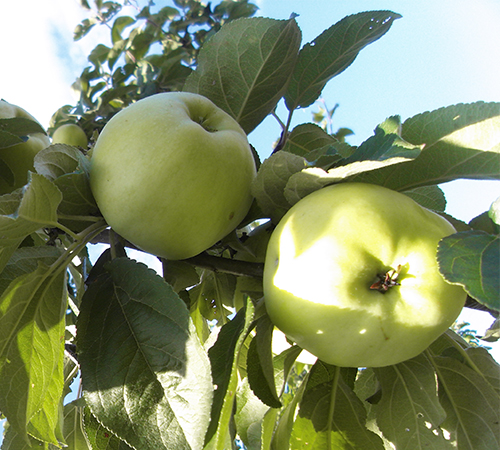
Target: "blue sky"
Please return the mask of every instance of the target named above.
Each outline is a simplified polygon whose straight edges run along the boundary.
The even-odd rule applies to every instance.
[[[482,100],[500,102],[500,2],[496,0],[423,0],[416,1],[382,0],[258,0],[259,15],[286,20],[292,12],[298,14],[296,19],[303,33],[303,43],[310,41],[327,28],[347,15],[368,10],[391,10],[402,15],[386,35],[363,50],[351,67],[328,84],[322,95],[330,107],[339,104],[334,120],[335,127],[347,126],[356,132],[348,141],[352,144],[358,144],[370,136],[375,126],[389,116],[399,114],[405,119],[419,113],[445,106]],[[72,41],[73,29],[85,15],[75,0],[21,0],[0,2],[0,16],[4,19],[0,28],[2,67],[0,74],[0,97],[25,108],[47,127],[52,114],[62,105],[75,102],[70,86],[86,64],[86,56],[98,41],[109,42],[109,31],[102,29],[93,31],[88,37],[76,43]],[[474,181],[459,181],[446,184],[444,188],[448,201],[448,212],[458,218],[467,221],[489,208],[492,201],[500,195],[500,182]],[[274,119],[268,118],[249,138],[263,158],[267,156],[280,130]],[[475,315],[469,311],[465,317],[480,333],[492,321],[486,314]],[[295,114],[295,123],[311,121],[311,110]],[[500,347],[497,343],[493,353],[500,362]],[[284,108],[277,111],[285,116]]]

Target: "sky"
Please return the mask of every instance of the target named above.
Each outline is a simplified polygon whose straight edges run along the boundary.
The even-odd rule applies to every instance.
[[[376,125],[398,113],[404,120],[416,114],[454,104],[479,101],[500,102],[500,2],[495,0],[420,0],[255,0],[260,9],[258,15],[286,20],[293,12],[302,31],[303,44],[312,40],[324,30],[348,15],[367,10],[391,10],[402,15],[385,36],[363,50],[351,66],[327,85],[322,95],[329,107],[340,104],[334,116],[334,128],[349,127],[356,133],[347,140],[355,146],[369,137]],[[70,87],[87,64],[86,57],[98,42],[109,44],[109,31],[104,28],[94,30],[82,41],[72,42],[74,27],[87,16],[77,0],[2,0],[0,4],[0,97],[27,110],[47,128],[53,113],[61,106],[75,103],[76,99]],[[485,211],[500,194],[500,181],[455,181],[442,186],[448,201],[447,212],[466,222]],[[267,157],[280,130],[274,119],[268,118],[248,138],[263,158]],[[461,317],[472,324],[470,328],[482,333],[493,320],[488,314],[468,312]],[[295,113],[295,124],[312,120],[311,109]],[[495,344],[492,352],[500,362],[500,344]],[[285,118],[285,111],[282,106],[277,113]],[[157,0],[158,5],[170,4],[168,1]]]

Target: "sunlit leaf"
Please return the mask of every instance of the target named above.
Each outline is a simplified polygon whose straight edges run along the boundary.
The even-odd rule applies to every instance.
[[[47,440],[56,445],[61,439],[59,401],[64,386],[63,370],[64,340],[66,300],[65,293],[65,273],[46,264],[55,261],[61,254],[55,247],[48,252],[40,252],[35,248],[26,248],[19,251],[21,258],[12,258],[11,263],[2,276],[2,283],[10,281],[0,297],[0,410],[6,415],[10,424],[20,436],[26,436],[27,431],[43,440]]]
[[[494,448],[500,448],[500,411],[498,407],[500,400],[498,393],[491,387],[481,374],[476,372],[453,358],[439,357],[433,357],[433,363],[437,371],[441,404],[445,410],[447,417],[441,428],[451,434],[453,440],[456,440],[456,448],[463,450],[490,450]]]
[[[433,367],[425,355],[420,355],[412,359],[396,365],[374,369],[382,389],[381,400],[376,404],[377,423],[384,436],[390,440],[397,448],[420,449],[428,448],[437,449],[453,449],[452,443],[446,440],[440,428],[446,416],[445,412],[439,402],[437,392],[437,382]]]
[[[94,276],[82,301],[78,325],[77,344],[85,398],[93,413],[101,423],[132,446],[144,449],[184,449],[199,448],[203,442],[209,419],[212,393],[212,385],[208,358],[199,341],[184,303],[164,280],[143,264],[124,258],[117,258],[101,266],[96,264]]]

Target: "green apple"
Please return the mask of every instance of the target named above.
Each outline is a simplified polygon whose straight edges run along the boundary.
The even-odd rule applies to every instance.
[[[5,148],[0,149],[0,174],[4,170],[9,172],[9,176],[0,176],[0,195],[8,193],[25,185],[28,180],[28,171],[34,171],[33,161],[36,154],[41,150],[50,145],[50,140],[48,136],[42,133],[34,133],[28,136],[28,141]],[[12,104],[0,99],[0,119],[17,118],[25,118],[39,123],[35,118],[21,107]]]
[[[153,95],[141,100],[122,110],[108,122],[97,139],[91,159],[90,180],[92,190],[103,217],[116,232],[144,251],[170,259],[185,259],[204,251],[231,232],[241,221],[248,211],[253,199],[249,188],[256,173],[254,158],[245,133],[236,121],[205,97],[192,93],[170,92]]]
[[[53,134],[52,139],[53,144],[59,143],[64,144],[80,147],[86,149],[88,144],[88,140],[86,135],[82,128],[76,124],[64,124],[56,129]]]
[[[291,339],[326,363],[346,367],[377,367],[395,364],[413,357],[422,352],[454,322],[464,305],[466,294],[462,287],[447,283],[439,272],[436,260],[437,245],[440,239],[455,232],[453,226],[439,215],[422,207],[405,195],[383,187],[369,184],[348,182],[330,186],[314,192],[295,204],[281,220],[271,236],[266,256],[263,285],[266,309],[273,323]]]

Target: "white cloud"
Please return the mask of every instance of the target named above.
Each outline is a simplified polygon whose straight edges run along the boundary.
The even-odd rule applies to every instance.
[[[25,109],[38,119],[47,128],[51,115],[64,104],[76,102],[70,86],[86,65],[86,56],[96,43],[95,38],[91,36],[79,42],[73,42],[73,29],[87,14],[76,1],[58,0],[43,2],[36,0],[0,2],[0,16],[4,19],[0,28],[0,40],[2,47],[2,70],[0,70],[0,97]]]

